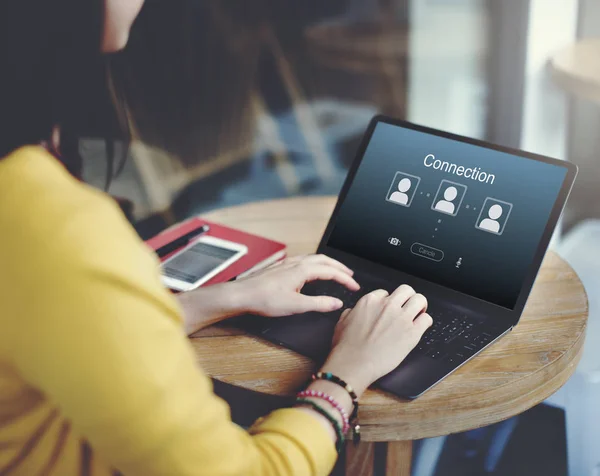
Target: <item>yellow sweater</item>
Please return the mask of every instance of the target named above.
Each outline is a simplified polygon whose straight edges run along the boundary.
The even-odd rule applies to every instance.
[[[231,423],[228,406],[211,392],[211,382],[198,367],[182,326],[181,312],[172,296],[161,286],[156,259],[135,234],[111,199],[73,179],[52,156],[39,147],[24,147],[0,162],[0,475],[105,475],[112,474],[137,475],[324,475],[330,473],[336,457],[333,444],[322,424],[310,415],[294,409],[280,409],[254,426],[249,433]]]

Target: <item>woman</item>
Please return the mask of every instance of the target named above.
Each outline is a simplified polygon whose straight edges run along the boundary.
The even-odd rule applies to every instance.
[[[72,105],[77,102],[78,82],[76,72],[102,52],[115,52],[126,46],[129,30],[142,6],[143,0],[4,0],[0,5],[0,62],[2,66],[0,159],[0,304],[0,474],[45,475],[105,474],[148,475],[176,475],[329,474],[357,399],[370,384],[399,365],[432,323],[425,298],[404,285],[390,295],[381,289],[364,297],[353,310],[345,310],[337,327],[332,352],[322,370],[328,373],[312,381],[295,408],[278,410],[246,432],[231,422],[226,404],[213,395],[209,380],[198,367],[185,334],[237,314],[251,312],[273,317],[308,311],[333,311],[343,304],[330,297],[305,297],[298,292],[308,280],[335,280],[354,290],[359,289],[349,268],[324,256],[295,257],[250,278],[185,294],[176,299],[160,285],[157,263],[109,197],[82,184],[66,171],[79,169],[67,158],[56,160],[73,131]]]

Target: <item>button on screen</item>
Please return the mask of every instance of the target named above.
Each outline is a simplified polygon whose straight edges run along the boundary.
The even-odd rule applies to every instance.
[[[444,252],[438,249],[419,243],[415,242],[411,247],[411,252],[416,255],[425,258],[438,262],[442,261],[444,257]]]

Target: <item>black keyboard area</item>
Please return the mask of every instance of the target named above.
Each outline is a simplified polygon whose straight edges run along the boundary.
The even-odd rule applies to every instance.
[[[371,292],[376,289],[384,287],[382,285],[377,286],[373,283],[355,276],[354,277],[361,286],[360,291],[351,291],[346,287],[334,281],[317,281],[306,284],[302,290],[302,294],[313,296],[324,295],[334,297],[340,299],[344,304],[344,308],[353,308],[355,306],[362,296]]]
[[[433,359],[439,359],[454,365],[459,365],[467,360],[489,344],[499,336],[497,331],[491,329],[479,320],[455,311],[450,308],[444,309],[433,305],[428,311],[433,319],[433,325],[423,336],[413,353],[427,356]]]
[[[470,358],[498,337],[501,333],[498,329],[479,319],[469,316],[450,307],[430,301],[428,311],[433,319],[433,324],[410,355],[420,355],[446,362],[450,365],[458,366]],[[370,279],[354,276],[362,287],[357,293],[336,282],[330,281],[319,281],[307,284],[301,292],[307,295],[325,295],[335,297],[343,301],[345,308],[353,308],[362,296],[376,289],[384,288],[390,291],[389,286],[382,283],[377,283]],[[340,313],[334,313],[337,317]]]

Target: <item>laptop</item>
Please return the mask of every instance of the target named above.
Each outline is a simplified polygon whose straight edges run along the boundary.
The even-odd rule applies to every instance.
[[[334,282],[318,281],[307,284],[301,291],[308,295],[329,295],[343,299],[346,308],[353,307],[364,294],[380,287],[391,292],[405,282],[427,297],[434,324],[401,365],[376,383],[377,387],[406,399],[415,399],[510,332],[519,321],[546,251],[577,174],[576,166],[567,162],[507,148],[378,115],[371,121],[342,189],[337,204],[316,251],[336,259],[353,269],[362,290],[354,293]],[[329,354],[334,328],[342,311],[328,313],[308,313],[275,320],[258,319],[250,327],[264,338],[322,362]]]

